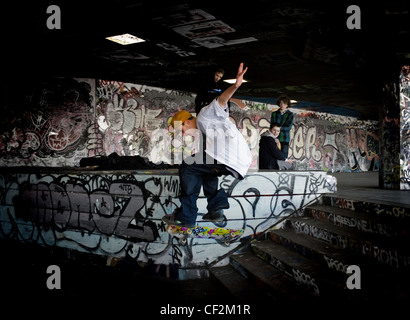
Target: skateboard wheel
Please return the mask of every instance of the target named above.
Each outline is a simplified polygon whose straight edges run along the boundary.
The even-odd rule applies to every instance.
[[[185,245],[186,243],[186,239],[184,238],[180,239],[179,238],[179,242],[181,245]]]
[[[186,234],[190,235],[191,233],[192,235],[192,230],[191,229],[187,229],[186,232]]]
[[[231,232],[230,235],[233,239],[236,235],[235,232]]]
[[[231,245],[229,244],[231,243],[227,240],[223,243],[227,246]]]

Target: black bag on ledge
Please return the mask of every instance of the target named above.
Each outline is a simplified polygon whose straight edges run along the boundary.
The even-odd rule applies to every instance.
[[[96,170],[125,170],[148,169],[167,169],[178,168],[178,165],[173,165],[167,164],[162,162],[158,164],[156,164],[148,160],[148,158],[142,157],[138,155],[134,156],[120,156],[115,152],[107,156],[99,156],[84,158],[80,159],[80,167],[95,167]]]

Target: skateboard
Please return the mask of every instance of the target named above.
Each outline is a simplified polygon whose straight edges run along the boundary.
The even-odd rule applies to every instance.
[[[228,246],[232,242],[241,237],[244,231],[242,228],[237,230],[233,229],[228,229],[217,227],[197,226],[190,228],[169,224],[166,229],[168,233],[178,238],[180,244],[186,244],[187,238],[189,237],[204,238],[215,239],[223,243]]]

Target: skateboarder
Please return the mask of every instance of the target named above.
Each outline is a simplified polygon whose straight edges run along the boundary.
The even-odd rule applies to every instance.
[[[218,177],[224,175],[232,175],[239,179],[243,179],[247,172],[251,163],[251,153],[245,139],[236,127],[229,119],[229,114],[227,110],[227,102],[241,85],[243,81],[243,77],[247,70],[241,63],[238,69],[236,83],[227,88],[222,94],[202,109],[196,118],[186,111],[180,111],[176,113],[171,121],[171,125],[174,129],[181,124],[182,135],[199,129],[206,139],[206,149],[200,151],[203,155],[195,155],[183,161],[179,168],[180,187],[181,191],[180,197],[181,205],[173,214],[162,218],[166,223],[191,227],[195,226],[198,212],[197,201],[202,186],[207,202],[207,213],[202,219],[212,221],[223,221],[223,209],[229,208],[229,203],[224,189],[218,189]]]

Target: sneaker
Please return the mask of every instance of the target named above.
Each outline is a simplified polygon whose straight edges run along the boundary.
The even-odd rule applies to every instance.
[[[188,224],[184,223],[179,220],[176,219],[176,215],[174,213],[170,215],[166,215],[162,217],[162,221],[166,223],[167,224],[184,227],[189,228],[194,228],[195,226],[195,224]]]
[[[208,212],[208,213],[203,216],[203,220],[205,220],[215,222],[219,222],[224,221],[225,216],[224,216],[222,208],[217,210]]]

